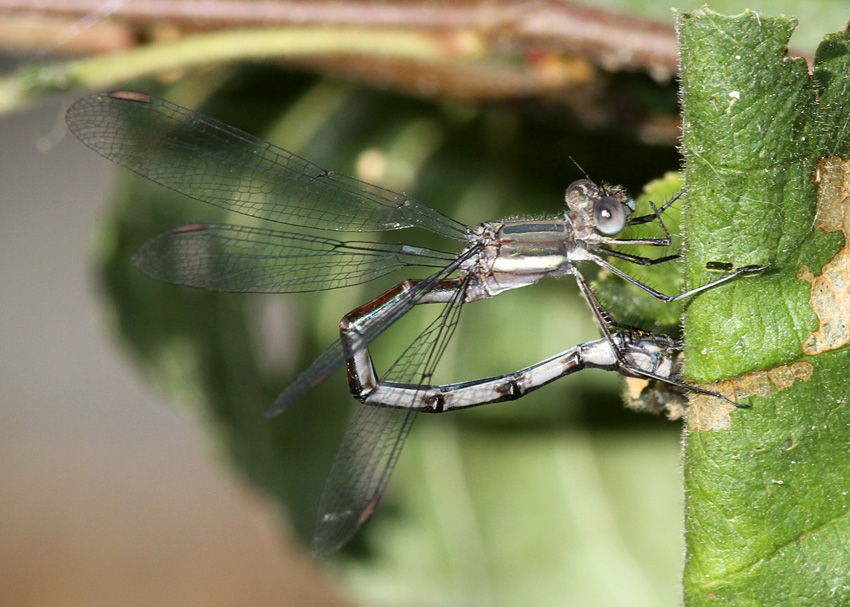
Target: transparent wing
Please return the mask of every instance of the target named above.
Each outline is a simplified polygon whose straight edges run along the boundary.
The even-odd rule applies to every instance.
[[[384,492],[417,413],[413,410],[359,405],[348,426],[324,487],[319,506],[317,524],[313,541],[313,552],[318,556],[324,556],[334,552],[347,542],[372,515]],[[414,341],[381,380],[410,385],[424,385],[428,383],[453,334],[458,322],[467,282],[455,294],[453,300],[444,306],[439,316]],[[410,401],[415,399],[415,391]]]
[[[420,227],[457,240],[463,240],[466,227],[408,196],[340,174],[328,171],[284,149],[201,114],[156,97],[130,91],[92,94],[74,103],[66,112],[66,121],[71,131],[85,144],[103,156],[159,184],[201,201],[250,216],[302,227],[346,231],[376,231]]]
[[[234,292],[285,293],[325,290],[363,283],[407,266],[444,267],[454,260],[454,255],[428,249],[393,243],[347,242],[316,236],[241,226],[197,223],[182,226],[162,234],[145,244],[134,258],[134,262],[145,274],[164,282],[219,291]]]
[[[470,247],[447,266],[419,282],[409,290],[401,292],[371,314],[368,322],[361,327],[358,334],[352,337],[346,345],[338,339],[318,357],[284,390],[266,414],[267,419],[281,413],[320,383],[331,373],[362,348],[366,346],[392,324],[419,302],[421,298],[437,285],[441,280],[456,271],[465,260],[479,253],[479,247]]]
[[[416,416],[413,410],[360,405],[356,409],[347,429],[326,481],[319,504],[318,517],[312,545],[314,556],[326,556],[336,551],[349,540],[360,527],[370,518],[382,495]]]
[[[432,380],[437,365],[442,357],[458,323],[466,290],[471,279],[467,276],[454,294],[452,300],[444,306],[439,316],[421,333],[384,375],[381,381],[402,384],[429,385]]]

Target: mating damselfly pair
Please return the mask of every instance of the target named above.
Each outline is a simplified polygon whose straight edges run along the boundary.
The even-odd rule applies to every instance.
[[[653,379],[687,390],[723,397],[680,380],[673,362],[682,345],[666,336],[637,330],[620,323],[605,311],[576,264],[590,261],[664,302],[682,299],[758,268],[742,268],[706,285],[670,297],[650,288],[605,259],[607,255],[643,266],[669,262],[678,255],[646,258],[611,248],[622,245],[669,246],[671,239],[662,217],[672,200],[650,214],[634,217],[635,205],[619,188],[600,187],[584,178],[566,189],[566,210],[556,219],[487,221],[470,228],[403,194],[324,169],[292,153],[201,114],[144,93],[119,91],[92,95],[72,104],[67,113],[68,128],[84,143],[107,158],[151,180],[190,197],[247,216],[308,229],[363,232],[419,228],[453,241],[458,251],[453,253],[399,243],[343,241],[316,235],[237,225],[197,223],[181,226],[152,239],[134,258],[139,269],[153,277],[170,283],[231,292],[280,293],[326,290],[362,283],[407,267],[432,268],[429,277],[407,280],[347,314],[340,323],[340,339],[323,352],[277,399],[268,415],[280,413],[345,363],[351,392],[364,406],[357,406],[323,490],[313,548],[320,556],[337,550],[370,517],[380,499],[417,413],[434,413],[515,399],[560,377],[587,367],[615,370],[627,376]],[[573,275],[602,332],[602,339],[579,345],[532,366],[504,376],[444,385],[430,383],[437,365],[457,325],[462,306],[554,276]],[[379,379],[368,351],[368,344],[417,304],[443,304],[438,316]],[[657,238],[624,239],[616,237],[625,227],[657,221],[663,234]]]

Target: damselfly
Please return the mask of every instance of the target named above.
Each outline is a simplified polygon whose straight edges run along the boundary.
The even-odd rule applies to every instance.
[[[604,309],[576,265],[589,260],[658,299],[670,303],[759,268],[742,268],[708,284],[671,296],[658,292],[607,261],[607,255],[645,266],[676,259],[676,255],[648,259],[611,248],[620,245],[668,246],[672,240],[661,216],[673,200],[647,215],[632,217],[636,205],[620,188],[600,187],[584,178],[567,187],[565,212],[555,219],[490,221],[470,228],[405,195],[321,168],[294,154],[206,116],[144,93],[117,91],[88,96],[72,105],[66,115],[69,128],[81,141],[105,157],[153,181],[195,199],[249,216],[310,229],[363,232],[421,228],[458,243],[458,253],[400,244],[337,240],[320,236],[238,225],[189,224],[160,235],[142,248],[134,260],[142,271],[162,281],[220,291],[270,293],[317,291],[363,283],[407,266],[437,268],[428,278],[405,281],[343,317],[339,339],[320,355],[278,398],[268,415],[280,413],[347,361],[352,394],[371,407],[359,407],[347,431],[323,494],[314,549],[321,555],[337,549],[370,516],[385,487],[416,412],[470,406],[523,395],[523,380],[533,389],[590,364],[706,392],[678,380],[666,365],[669,349],[660,336],[634,337]],[[605,338],[579,347],[508,377],[435,387],[429,382],[457,323],[461,306],[553,276],[573,275]],[[372,368],[367,345],[416,304],[445,303],[438,317],[412,344],[379,382]],[[658,220],[664,237],[631,239],[615,238],[625,227]],[[505,398],[492,397],[499,390],[506,390]]]

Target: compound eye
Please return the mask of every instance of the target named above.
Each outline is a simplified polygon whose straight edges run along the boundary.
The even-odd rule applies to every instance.
[[[601,198],[595,202],[593,211],[595,227],[601,234],[611,235],[619,233],[626,225],[627,216],[626,207],[614,198],[606,196]]]

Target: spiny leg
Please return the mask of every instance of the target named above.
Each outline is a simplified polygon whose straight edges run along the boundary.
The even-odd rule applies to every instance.
[[[599,256],[593,255],[591,258],[594,263],[610,271],[614,274],[639,288],[653,297],[665,303],[668,303],[686,298],[724,283],[742,274],[746,274],[759,272],[769,267],[768,265],[756,267],[750,267],[740,268],[718,279],[697,287],[673,296],[667,295],[658,291],[639,281]]]
[[[659,209],[655,206],[653,202],[648,201],[654,213],[632,218],[627,223],[628,226],[640,225],[657,219],[661,227],[665,234],[665,238],[625,239],[607,238],[601,239],[604,244],[632,245],[663,246],[669,246],[672,242],[671,235],[665,223],[662,215],[682,194],[685,190],[681,190]]]
[[[606,254],[628,261],[637,265],[650,266],[681,258],[681,254],[674,254],[658,258],[648,258],[630,254],[603,247],[598,248],[606,253]]]
[[[635,217],[629,220],[628,225],[638,225],[650,222],[658,218],[661,223],[662,214],[675,202],[684,194],[685,190],[682,189],[663,205],[659,208],[656,208],[652,202],[649,203],[653,210],[653,213],[641,216]]]

